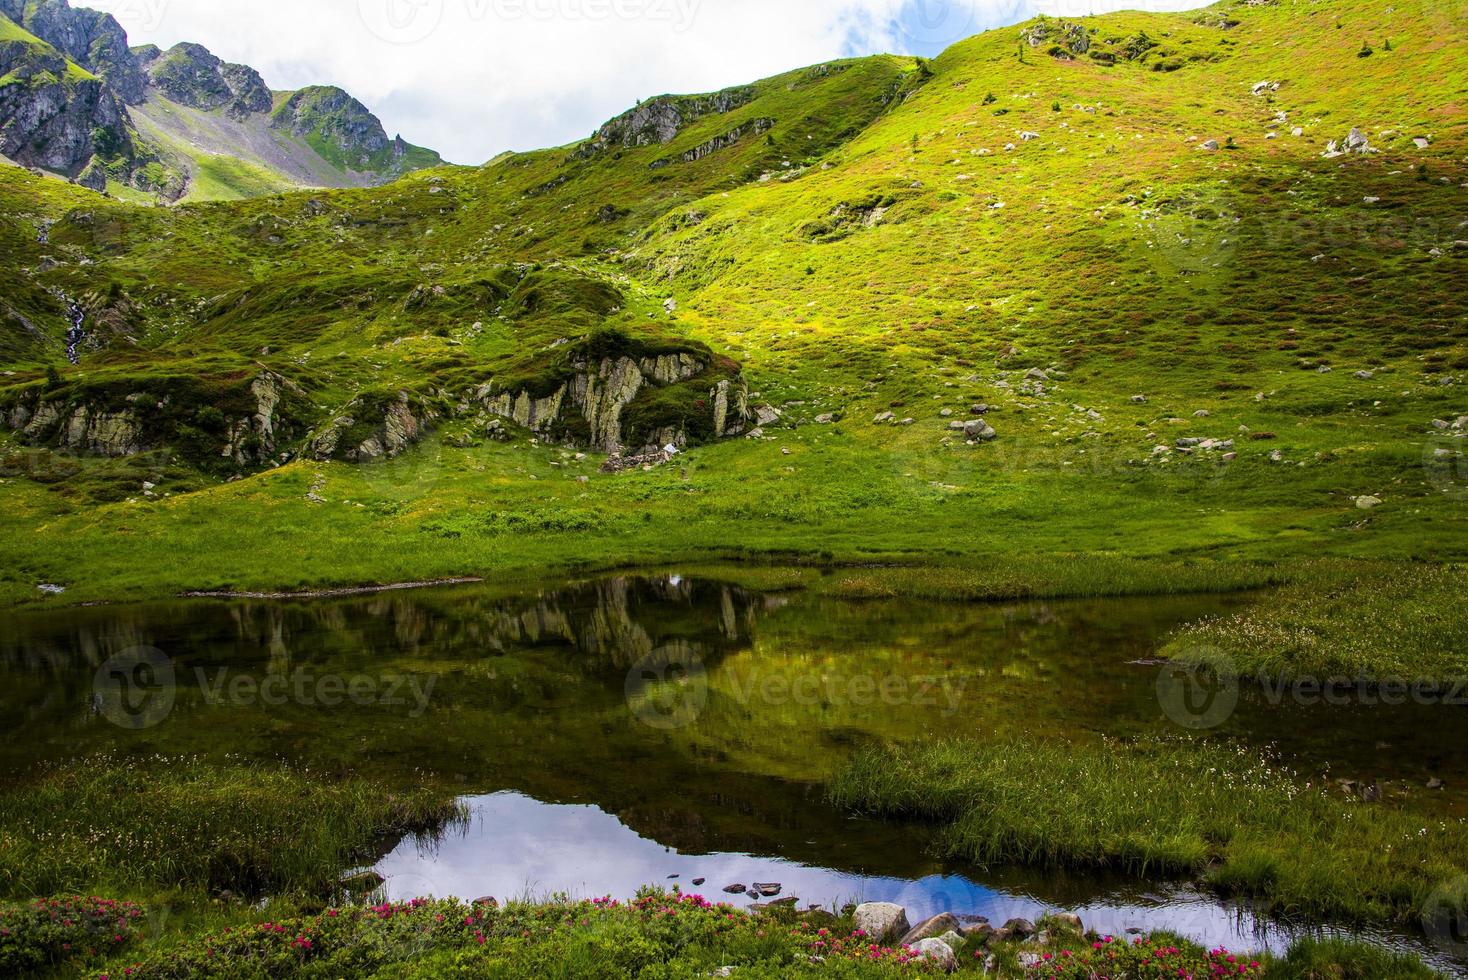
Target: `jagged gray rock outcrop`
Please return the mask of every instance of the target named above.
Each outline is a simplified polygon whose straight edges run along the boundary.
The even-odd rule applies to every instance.
[[[136,57],[129,47],[126,32],[112,15],[86,8],[71,8],[65,0],[5,0],[0,5],[0,11],[31,33],[49,43],[78,64],[99,76],[121,100],[129,105],[143,101],[146,79]]]
[[[647,101],[607,122],[585,143],[580,146],[573,157],[587,159],[601,152],[618,147],[627,149],[671,142],[690,122],[707,115],[728,113],[752,101],[756,90],[750,86],[742,86],[703,96],[664,96]]]
[[[1043,20],[1022,30],[1021,39],[1031,47],[1035,49],[1051,41],[1064,45],[1072,54],[1085,54],[1091,47],[1090,33],[1083,25],[1066,21],[1054,21]]]
[[[341,89],[331,86],[313,86],[296,91],[272,114],[270,127],[299,136],[317,135],[335,145],[349,167],[360,170],[390,168],[407,155],[412,147],[400,138],[389,138],[379,119],[360,102]]]
[[[146,446],[142,423],[134,410],[108,411],[85,404],[72,406],[60,401],[40,401],[29,404],[19,404],[11,408],[7,420],[9,427],[21,433],[28,442],[53,444],[68,451],[114,457],[130,455],[140,452]]]
[[[675,158],[666,158],[656,161],[649,166],[654,169],[659,169],[670,165],[675,162],[691,163],[733,146],[746,137],[763,135],[775,126],[775,119],[761,117],[751,121],[679,155]]]
[[[132,455],[173,442],[178,433],[175,420],[181,416],[194,423],[198,410],[179,413],[169,403],[169,397],[140,391],[123,397],[95,394],[87,395],[49,394],[32,390],[10,405],[0,420],[29,444],[49,446],[72,453],[116,457]],[[271,464],[281,446],[295,438],[298,428],[293,419],[285,418],[288,401],[305,399],[302,390],[289,380],[267,370],[252,380],[247,393],[255,408],[251,414],[222,418],[219,441],[201,450],[242,467]]]
[[[100,192],[111,179],[174,201],[183,196],[199,164],[194,154],[229,154],[282,175],[282,183],[322,183],[332,186],[357,186],[395,178],[407,172],[442,162],[437,154],[387,136],[378,118],[340,89],[310,88],[292,94],[286,112],[272,116],[275,98],[255,68],[224,62],[199,44],[181,43],[164,52],[152,44],[129,49],[126,33],[112,15],[70,6],[66,0],[0,0],[0,12],[35,38],[15,37],[0,43],[0,75],[8,81],[0,92],[0,153],[18,163],[58,173]],[[168,103],[227,116],[230,124],[209,130],[215,142],[196,142],[194,133],[176,130],[178,116]],[[271,133],[256,131],[271,126],[306,140],[277,150]]]
[[[321,460],[336,459],[358,463],[396,457],[411,447],[426,434],[433,420],[433,413],[416,404],[409,392],[400,392],[397,398],[378,408],[359,400],[348,409],[349,413],[335,419],[311,439],[308,451],[312,457]]]
[[[120,152],[129,144],[122,109],[109,89],[98,79],[68,79],[65,61],[58,55],[48,55],[15,42],[0,44],[0,75],[12,75],[19,80],[0,88],[0,152],[23,165],[37,167],[77,179],[85,186],[101,191],[107,179],[100,167],[90,167],[99,151],[98,137],[113,143],[110,148]]]
[[[152,83],[168,98],[182,105],[203,110],[222,109],[233,118],[242,119],[252,114],[269,111],[273,104],[272,96],[258,72],[248,66],[224,62],[201,45],[184,42],[153,58],[148,66],[148,74]]]
[[[581,442],[573,433],[584,432],[584,445],[614,455],[626,450],[655,451],[669,444],[680,447],[689,443],[689,432],[676,425],[655,425],[630,428],[625,423],[625,415],[647,389],[687,384],[710,371],[709,361],[688,351],[640,357],[628,355],[572,358],[570,376],[550,392],[538,395],[527,389],[502,389],[492,384],[481,388],[476,397],[487,411],[548,438],[565,437],[572,443]],[[708,430],[715,439],[742,433],[749,421],[747,390],[740,380],[722,378],[712,382],[701,401],[708,420]]]

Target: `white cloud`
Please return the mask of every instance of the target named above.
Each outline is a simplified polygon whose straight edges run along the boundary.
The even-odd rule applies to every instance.
[[[978,30],[1025,19],[1038,11],[1079,14],[1123,7],[1195,6],[1188,0],[966,0],[75,0],[114,13],[128,31],[133,44],[196,41],[226,60],[251,64],[278,90],[313,84],[338,84],[366,103],[393,133],[438,150],[455,162],[478,163],[505,149],[531,149],[578,140],[638,99],[666,92],[705,92],[845,55],[887,51],[930,54]]]

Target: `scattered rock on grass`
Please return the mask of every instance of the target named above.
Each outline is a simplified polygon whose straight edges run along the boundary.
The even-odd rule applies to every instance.
[[[929,938],[921,941],[912,947],[917,959],[931,961],[940,971],[952,973],[958,969],[958,961],[955,952],[948,944],[937,938]]]
[[[912,946],[925,939],[938,937],[945,933],[960,929],[960,924],[956,917],[949,913],[943,913],[926,920],[911,929],[899,940],[898,945],[907,946]]]
[[[1008,931],[1011,935],[1017,938],[1027,938],[1035,934],[1036,930],[1034,923],[1028,920],[1020,918],[1014,918],[1005,923],[1004,929]]]
[[[911,929],[904,907],[889,903],[865,903],[857,907],[854,916],[855,927],[876,942],[881,942],[904,935]]]
[[[1051,917],[1053,922],[1057,925],[1077,933],[1084,933],[1084,928],[1082,919],[1077,915],[1073,913],[1060,913]]]

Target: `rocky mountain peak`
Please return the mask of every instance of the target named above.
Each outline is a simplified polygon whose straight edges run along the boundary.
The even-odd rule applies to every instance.
[[[345,162],[356,169],[362,169],[389,150],[392,144],[381,123],[363,104],[343,90],[333,86],[312,86],[293,93],[275,112],[271,121],[272,127],[299,136],[315,135],[339,149]]]
[[[0,75],[25,83],[0,90],[0,153],[20,163],[61,174],[100,191],[113,181],[173,202],[188,192],[204,156],[236,156],[270,177],[227,192],[248,195],[296,186],[357,186],[389,180],[407,172],[443,163],[437,153],[389,138],[381,123],[368,109],[341,89],[321,86],[293,94],[283,112],[272,116],[276,98],[255,68],[224,61],[199,43],[180,43],[165,51],[152,44],[129,48],[126,33],[111,15],[73,7],[65,0],[0,0],[0,13],[25,32],[0,44]],[[196,131],[182,132],[187,114],[175,114],[157,100],[228,117],[231,122],[200,144]]]
[[[148,72],[153,84],[169,99],[183,105],[204,110],[223,109],[232,117],[239,119],[254,113],[268,111],[272,104],[271,93],[258,72],[248,66],[224,62],[201,45],[185,42],[174,46],[151,61]]]
[[[145,96],[146,78],[136,58],[128,46],[126,32],[112,15],[88,9],[70,7],[66,0],[0,0],[0,11],[31,33],[46,41],[73,61],[102,78],[123,102],[137,105]]]

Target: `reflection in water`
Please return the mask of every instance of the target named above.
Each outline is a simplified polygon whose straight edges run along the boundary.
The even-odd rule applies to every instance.
[[[668,875],[788,878],[810,903],[897,892],[916,909],[946,893],[973,912],[1042,902],[1085,910],[1101,925],[1157,904],[1169,911],[1149,917],[1206,937],[1231,923],[1235,912],[1209,901],[1142,882],[1060,874],[975,873],[929,857],[922,828],[847,819],[824,804],[820,784],[863,740],[1023,733],[1069,739],[1179,732],[1157,704],[1157,667],[1140,666],[1175,625],[1245,605],[1249,597],[1192,597],[967,605],[910,601],[846,602],[803,593],[768,595],[716,581],[663,576],[602,579],[529,594],[502,594],[481,586],[322,601],[203,601],[0,616],[0,775],[20,779],[36,762],[101,751],[292,759],[324,772],[363,771],[396,785],[433,780],[485,798],[480,832],[518,834],[503,848],[451,841],[431,865],[404,872],[444,879],[450,891],[625,891]],[[1275,706],[1248,695],[1220,733],[1257,745],[1273,745],[1301,772],[1373,780],[1446,813],[1463,812],[1468,760],[1443,751],[1468,737],[1468,713],[1434,706]],[[148,698],[104,665],[140,647],[161,650],[173,675],[166,709],[135,729],[120,728],[94,708],[100,685],[125,685],[108,697]],[[1446,779],[1449,791],[1427,795],[1421,788],[1432,777]]]
[[[486,895],[507,899],[630,897],[643,885],[658,884],[740,907],[768,899],[724,892],[729,884],[780,883],[782,899],[798,898],[797,907],[840,908],[847,903],[890,902],[903,906],[914,923],[942,912],[983,917],[998,925],[1017,917],[1032,920],[1061,909],[1079,913],[1089,929],[1121,937],[1131,930],[1170,930],[1211,947],[1284,952],[1298,934],[1187,888],[1162,884],[1146,889],[1119,881],[1109,890],[1092,878],[1092,893],[1086,900],[1058,905],[1029,894],[1022,879],[1000,874],[985,882],[957,874],[930,874],[915,878],[857,874],[773,856],[726,852],[686,853],[642,836],[595,806],[548,805],[512,792],[467,799],[472,815],[467,828],[432,847],[407,839],[377,864],[376,871],[386,879],[385,892],[392,901],[423,897],[472,899]]]

